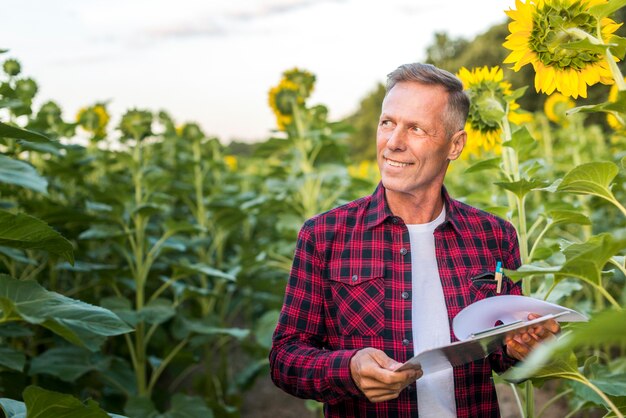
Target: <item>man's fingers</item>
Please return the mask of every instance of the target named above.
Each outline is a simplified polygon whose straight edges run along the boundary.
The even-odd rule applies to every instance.
[[[384,400],[394,399],[405,387],[413,382],[422,375],[421,368],[417,367],[399,372],[395,372],[400,364],[386,355],[383,351],[372,348],[366,348],[357,352],[350,361],[350,369],[353,379],[357,386],[370,401],[380,402]]]

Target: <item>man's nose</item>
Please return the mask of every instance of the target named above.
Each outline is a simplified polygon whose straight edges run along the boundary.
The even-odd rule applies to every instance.
[[[386,145],[388,149],[393,150],[404,150],[406,147],[406,138],[404,134],[400,128],[396,127],[393,131],[389,133],[389,137],[388,137]]]

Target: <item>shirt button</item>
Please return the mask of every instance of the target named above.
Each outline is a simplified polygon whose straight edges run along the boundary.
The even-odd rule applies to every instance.
[[[397,217],[393,217],[392,219],[392,223],[394,224],[398,224],[399,222],[398,218]]]
[[[355,282],[358,280],[358,275],[353,275],[352,277],[352,281]]]
[[[406,248],[402,248],[400,251],[401,256],[402,255],[406,255],[407,253],[408,252]]]
[[[408,346],[410,343],[411,342],[407,339],[403,339],[402,342],[402,343],[404,346]]]
[[[401,293],[401,298],[405,300],[409,298],[409,292],[405,291]]]

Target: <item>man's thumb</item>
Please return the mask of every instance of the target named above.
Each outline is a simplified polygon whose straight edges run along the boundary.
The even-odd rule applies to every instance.
[[[381,367],[392,371],[398,368],[402,364],[387,356],[385,352],[380,350],[376,350],[371,354],[374,359]]]

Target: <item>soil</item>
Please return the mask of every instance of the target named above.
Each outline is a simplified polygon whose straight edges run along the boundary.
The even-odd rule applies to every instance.
[[[258,378],[254,387],[245,396],[241,416],[245,418],[318,418],[317,413],[306,409],[305,401],[289,395],[277,388],[271,381],[268,375]],[[504,384],[498,384],[496,387],[500,404],[502,418],[521,418],[511,387]],[[537,410],[556,394],[555,384],[547,384],[543,387],[535,391]],[[568,409],[565,401],[561,400],[552,405],[542,414],[542,418],[561,418],[567,415]]]

